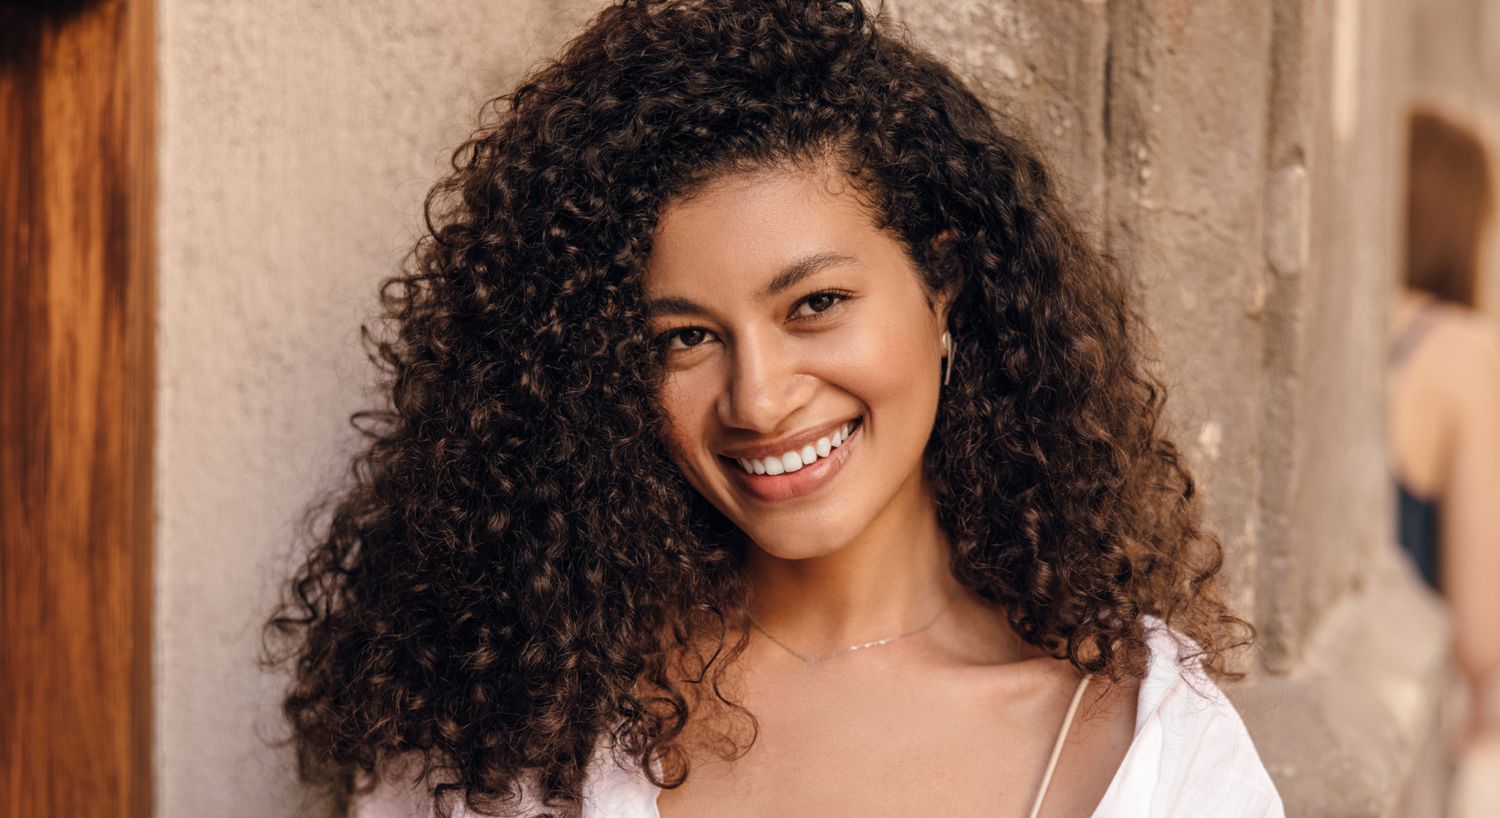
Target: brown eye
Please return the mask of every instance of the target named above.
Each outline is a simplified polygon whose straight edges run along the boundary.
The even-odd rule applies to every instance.
[[[688,327],[671,331],[663,334],[662,341],[668,350],[680,350],[695,347],[701,344],[708,336],[707,331],[696,327]]]
[[[829,293],[819,293],[809,298],[806,303],[810,307],[816,312],[821,313],[836,303],[836,296]]]
[[[804,298],[799,304],[795,317],[804,319],[817,317],[832,310],[849,297],[847,293],[832,290],[814,293]],[[810,310],[810,312],[804,312],[804,308]]]

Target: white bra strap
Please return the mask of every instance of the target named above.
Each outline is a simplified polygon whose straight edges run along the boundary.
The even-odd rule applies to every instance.
[[[1062,722],[1041,781],[1040,786],[1027,818],[1037,818],[1040,812],[1068,734],[1088,683],[1091,677],[1085,674],[1081,679],[1073,695]]]

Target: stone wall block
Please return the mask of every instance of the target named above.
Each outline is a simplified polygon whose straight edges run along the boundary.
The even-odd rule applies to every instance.
[[[1266,431],[1260,406],[1268,372],[1263,356],[1267,291],[1264,279],[1266,123],[1269,113],[1271,14],[1264,4],[1231,1],[1118,0],[1111,3],[1106,164],[1108,249],[1129,267],[1137,283],[1144,308],[1161,343],[1162,374],[1167,382],[1169,426],[1185,449],[1205,497],[1207,523],[1220,534],[1229,552],[1228,581],[1238,608],[1253,609],[1258,542],[1263,538],[1260,509],[1263,472],[1258,460]]]
[[[1042,147],[1063,191],[1099,234],[1104,201],[1105,89],[1108,23],[1105,3],[1093,0],[905,0],[893,8],[916,41],[953,66],[984,100],[1024,129]]]
[[[1446,696],[1453,679],[1446,645],[1447,625],[1441,606],[1391,548],[1371,553],[1362,589],[1339,597],[1325,612],[1307,642],[1304,661],[1286,675],[1264,675],[1229,689],[1283,798],[1289,818],[1431,818],[1442,814],[1452,700]]]

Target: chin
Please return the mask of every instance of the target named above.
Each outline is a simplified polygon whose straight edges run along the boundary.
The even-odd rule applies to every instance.
[[[826,556],[839,550],[839,546],[829,547],[814,547],[808,543],[790,544],[786,547],[769,547],[758,542],[752,540],[753,544],[760,550],[770,556],[783,560],[806,560]]]
[[[837,552],[847,544],[848,538],[845,534],[823,533],[816,527],[804,527],[794,532],[779,531],[775,532],[763,531],[757,532],[754,526],[742,527],[749,544],[768,555],[779,559],[790,560],[800,560],[821,557]],[[842,524],[831,528],[838,533],[858,530]]]

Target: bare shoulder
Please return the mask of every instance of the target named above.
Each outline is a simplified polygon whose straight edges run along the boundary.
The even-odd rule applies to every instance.
[[[1497,383],[1500,379],[1500,327],[1473,311],[1459,306],[1442,306],[1442,317],[1431,330],[1430,353],[1426,356],[1428,369],[1447,383],[1456,385],[1469,381],[1482,380]]]
[[[1104,797],[1134,739],[1140,682],[1132,679],[1117,681],[1096,677],[1089,680],[1059,758],[1054,780],[1048,789],[1042,812],[1044,816],[1090,815]]]
[[[1438,307],[1439,317],[1432,330],[1432,342],[1435,347],[1445,352],[1494,361],[1500,361],[1500,328],[1493,322],[1474,310],[1454,305],[1443,305]]]
[[[1127,678],[1117,681],[1101,678],[1092,680],[1081,707],[1078,734],[1081,749],[1114,763],[1108,767],[1113,770],[1130,745],[1134,734],[1141,684],[1140,680]]]
[[[1500,328],[1471,309],[1456,305],[1438,305],[1436,320],[1409,363],[1398,370],[1394,381],[1399,399],[1402,394],[1428,407],[1427,417],[1446,417],[1445,423],[1462,422],[1491,414],[1500,406]]]

